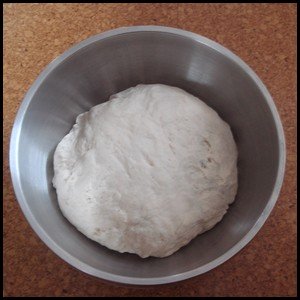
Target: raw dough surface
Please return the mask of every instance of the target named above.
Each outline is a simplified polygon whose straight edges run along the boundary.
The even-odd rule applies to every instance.
[[[72,129],[57,146],[54,156],[54,175],[53,182],[56,189],[60,208],[64,216],[81,232],[88,237],[111,249],[121,252],[135,253],[142,257],[154,256],[159,257],[169,256],[198,235],[208,230],[221,220],[227,209],[229,204],[233,202],[237,191],[237,149],[229,126],[219,117],[217,113],[197,98],[180,89],[160,84],[139,85],[112,96],[109,101],[94,107],[89,111],[78,116]]]

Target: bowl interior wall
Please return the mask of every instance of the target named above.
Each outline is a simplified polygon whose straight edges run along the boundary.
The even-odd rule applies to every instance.
[[[244,237],[257,221],[266,205],[272,192],[278,167],[278,138],[274,121],[266,101],[253,80],[232,60],[208,46],[175,34],[154,32],[134,32],[111,37],[89,45],[75,53],[53,69],[36,92],[24,116],[18,147],[18,161],[22,190],[33,215],[47,235],[62,249],[79,260],[97,269],[118,275],[143,278],[159,277],[179,274],[207,264],[226,252]],[[236,199],[221,222],[211,230],[197,237],[190,243],[171,256],[163,259],[152,258],[142,259],[132,254],[121,254],[110,250],[90,240],[76,230],[62,215],[58,207],[56,194],[51,182],[53,175],[53,153],[58,142],[68,133],[75,121],[76,116],[95,105],[108,100],[109,96],[140,83],[160,83],[179,87],[200,98],[217,111],[222,118],[230,124],[238,147],[239,188]]]

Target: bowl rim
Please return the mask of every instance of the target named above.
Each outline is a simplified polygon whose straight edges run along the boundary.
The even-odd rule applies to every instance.
[[[258,76],[245,62],[232,52],[220,44],[198,34],[176,28],[171,27],[147,25],[148,26],[138,26],[122,27],[104,32],[90,37],[74,45],[47,65],[45,69],[41,72],[26,94],[20,106],[15,119],[10,140],[9,159],[12,181],[16,197],[27,220],[36,233],[47,246],[62,259],[74,267],[90,275],[106,280],[119,283],[137,285],[155,285],[175,282],[187,279],[204,273],[218,266],[226,261],[237,253],[251,241],[261,228],[270,214],[278,198],[283,181],[285,168],[286,156],[286,149],[284,132],[278,112],[271,96],[267,89]],[[245,236],[231,248],[219,257],[203,266],[178,274],[159,277],[143,278],[124,276],[113,274],[99,270],[81,261],[70,254],[53,241],[47,233],[39,224],[30,209],[27,202],[21,186],[18,159],[20,134],[23,120],[31,100],[43,81],[49,74],[55,68],[66,59],[79,50],[93,43],[113,36],[125,34],[135,32],[156,32],[169,33],[185,37],[214,49],[233,61],[243,69],[253,80],[263,95],[269,107],[274,120],[278,137],[279,161],[276,179],[271,196],[262,213],[253,226]]]

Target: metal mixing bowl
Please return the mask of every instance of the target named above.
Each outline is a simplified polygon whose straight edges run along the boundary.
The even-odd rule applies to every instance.
[[[285,142],[281,122],[270,94],[255,73],[238,57],[222,46],[208,39],[193,33],[172,28],[155,26],[137,26],[109,31],[92,37],[74,46],[47,66],[29,90],[18,112],[12,132],[10,150],[10,166],[15,192],[20,205],[27,219],[37,234],[54,252],[71,265],[89,274],[108,280],[122,283],[148,285],[168,283],[185,279],[206,272],[226,261],[244,247],[256,234],[268,217],[277,199],[283,181],[285,161]],[[239,155],[238,165],[239,175],[239,187],[235,202],[230,207],[223,220],[212,229],[196,238],[185,247],[169,257],[161,259],[157,258],[142,259],[132,254],[122,254],[108,249],[90,240],[78,231],[62,216],[57,203],[56,193],[51,182],[53,175],[53,152],[59,141],[68,133],[75,121],[75,117],[95,105],[107,100],[110,95],[139,84],[160,83],[179,87],[200,98],[219,113],[222,118],[230,124],[238,147]]]

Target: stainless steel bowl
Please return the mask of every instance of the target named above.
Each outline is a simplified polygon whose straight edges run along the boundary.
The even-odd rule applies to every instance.
[[[59,256],[73,266],[89,274],[111,281],[130,284],[153,285],[179,281],[208,271],[229,259],[248,243],[263,225],[270,213],[277,199],[283,181],[285,161],[285,142],[281,122],[270,94],[255,73],[238,57],[222,46],[208,39],[193,33],[172,28],[155,26],[138,26],[113,30],[92,37],[74,46],[47,66],[29,90],[18,112],[12,132],[10,150],[10,166],[15,192],[20,205],[29,223],[42,240]],[[160,83],[179,87],[200,98],[218,112],[223,119],[231,125],[239,152],[239,186],[236,200],[220,223],[211,230],[199,236],[188,245],[169,257],[161,259],[155,258],[142,259],[132,254],[120,254],[103,247],[87,238],[73,227],[62,215],[58,207],[56,195],[51,183],[53,175],[53,152],[59,141],[68,133],[75,121],[75,117],[95,105],[107,100],[110,95],[140,83]]]

